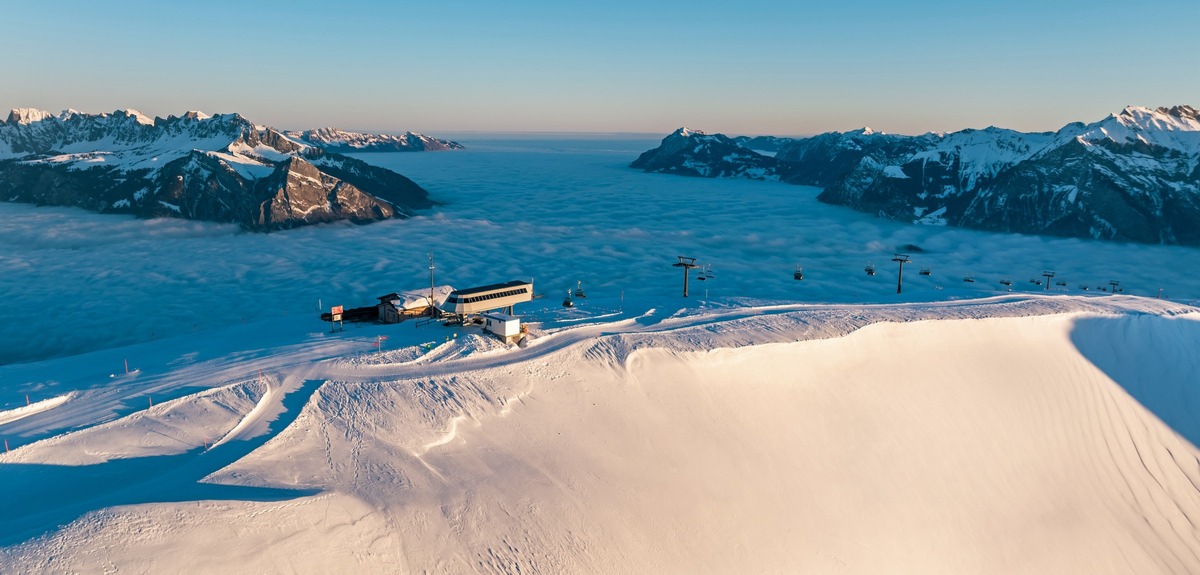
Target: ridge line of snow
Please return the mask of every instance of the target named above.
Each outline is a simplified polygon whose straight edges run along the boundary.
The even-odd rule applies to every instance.
[[[28,405],[4,411],[0,411],[0,425],[9,423],[40,413],[44,412],[59,406],[74,398],[77,393],[73,391],[66,394],[32,403]]]
[[[269,406],[276,401],[279,396],[280,386],[272,386],[269,379],[264,379],[267,389],[259,399],[255,406],[228,432],[220,439],[212,444],[208,449],[213,449],[228,442],[238,438],[249,427],[258,421]]]

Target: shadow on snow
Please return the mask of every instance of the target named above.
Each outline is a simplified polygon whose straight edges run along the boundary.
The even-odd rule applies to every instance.
[[[1135,399],[1194,446],[1200,446],[1200,418],[1195,417],[1200,408],[1200,321],[1151,315],[1124,315],[1116,318],[1099,317],[1078,319],[1070,334],[1072,342],[1089,361],[1122,387]]]
[[[295,420],[303,406],[324,381],[311,379],[282,399],[284,411],[270,422],[267,433],[249,439],[235,440],[209,450],[198,448],[178,454],[112,460],[92,465],[0,464],[0,481],[9,497],[0,508],[0,545],[10,545],[44,535],[91,512],[115,506],[150,503],[168,503],[206,500],[279,501],[317,494],[317,489],[270,488],[202,483],[202,479],[246,456],[283,430]]]

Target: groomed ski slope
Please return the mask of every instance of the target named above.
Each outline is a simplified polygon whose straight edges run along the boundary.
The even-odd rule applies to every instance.
[[[237,338],[215,337],[197,353],[195,338],[158,343],[155,354],[137,348],[26,365],[25,370],[71,367],[78,375],[72,400],[0,427],[21,446],[0,458],[10,504],[0,511],[0,564],[5,572],[727,573],[731,572],[904,573],[1200,573],[1200,467],[1191,407],[1200,405],[1200,316],[1195,307],[1147,298],[1014,295],[964,301],[886,305],[734,305],[676,309],[647,304],[599,319],[543,317],[530,347],[506,349],[472,332],[445,340],[442,327],[376,326],[339,334],[255,324],[236,328],[277,333],[235,353]],[[121,353],[142,353],[137,378],[88,386],[82,364],[114,364]],[[390,328],[395,347],[379,353],[371,345]]]

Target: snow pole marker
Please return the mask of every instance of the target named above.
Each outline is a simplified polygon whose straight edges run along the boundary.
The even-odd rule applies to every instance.
[[[153,408],[153,401],[151,396],[148,396],[149,403],[149,407],[152,408]]]
[[[129,373],[128,361],[126,357],[124,360],[124,362],[125,374],[128,375]]]
[[[30,404],[30,400],[29,395],[27,392],[25,395],[27,406],[31,405]]]
[[[7,440],[5,437],[4,441],[5,449],[5,453],[8,453],[9,451],[9,445]]]

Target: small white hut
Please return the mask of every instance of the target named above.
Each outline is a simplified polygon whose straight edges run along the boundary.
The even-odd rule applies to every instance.
[[[521,327],[520,318],[516,316],[502,313],[488,312],[480,315],[484,320],[483,330],[495,335],[507,343],[513,343],[520,339],[521,335]]]

